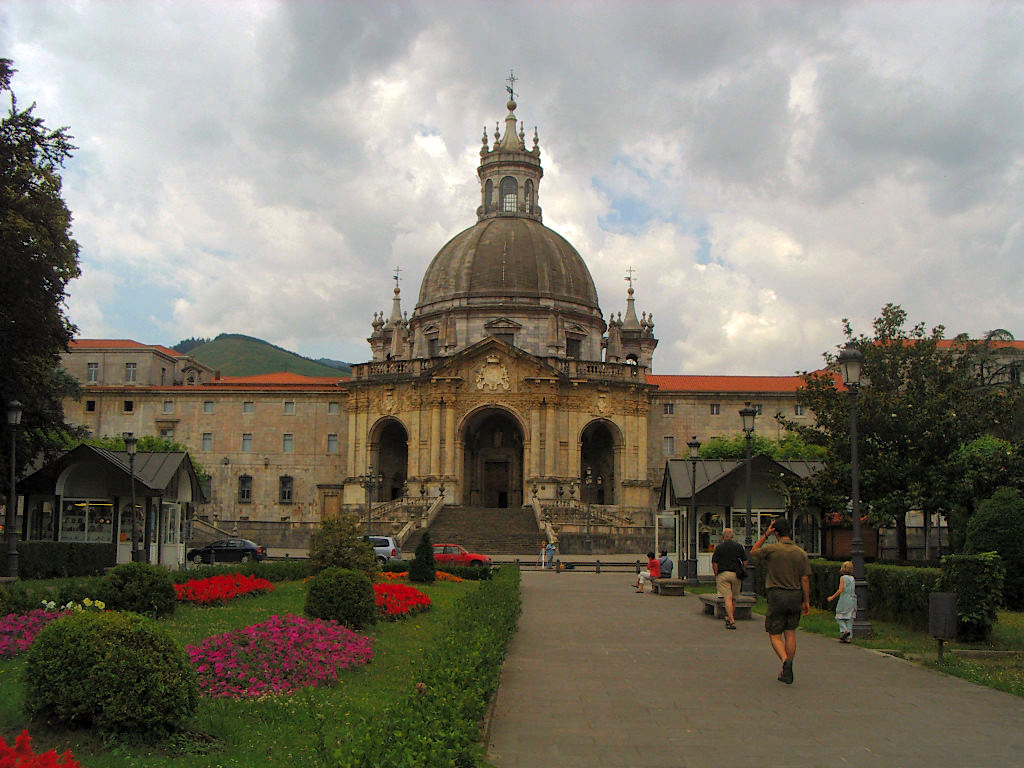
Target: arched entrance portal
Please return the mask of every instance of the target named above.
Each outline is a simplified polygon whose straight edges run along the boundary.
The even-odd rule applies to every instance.
[[[596,504],[615,504],[615,437],[607,424],[601,421],[596,421],[587,425],[581,436],[581,462],[580,473],[581,483],[588,475],[588,469],[594,484],[588,488],[581,485],[581,500]],[[591,499],[585,498],[589,491]]]
[[[489,408],[476,413],[466,422],[462,438],[464,446],[464,479],[463,504],[496,508],[520,507],[523,502],[523,432],[516,420],[505,411],[495,408]]]
[[[403,425],[395,419],[387,419],[378,424],[375,430],[375,439],[371,448],[371,455],[376,457],[376,466],[382,478],[382,484],[378,493],[375,497],[374,501],[387,501],[401,497],[408,475],[408,435]]]

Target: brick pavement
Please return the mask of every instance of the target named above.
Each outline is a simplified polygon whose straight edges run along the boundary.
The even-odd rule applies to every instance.
[[[779,664],[768,644],[761,617],[740,623],[737,631],[726,631],[722,622],[703,615],[695,596],[667,597],[633,593],[627,572],[532,572],[523,572],[523,617],[509,650],[488,731],[488,759],[498,768],[627,768],[762,765],[780,766],[979,767],[1024,765],[1024,700],[880,654],[810,633],[799,633],[794,685],[777,682]]]

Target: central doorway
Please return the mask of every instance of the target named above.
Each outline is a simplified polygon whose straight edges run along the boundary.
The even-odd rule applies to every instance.
[[[506,411],[496,408],[487,408],[473,415],[466,423],[463,434],[465,483],[462,503],[469,506],[480,506],[494,508],[506,508],[523,506],[523,432],[517,421]]]

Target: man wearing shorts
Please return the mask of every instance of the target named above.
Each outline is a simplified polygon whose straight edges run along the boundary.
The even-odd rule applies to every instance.
[[[782,662],[782,669],[777,680],[787,684],[793,684],[793,662],[796,651],[796,632],[801,616],[809,614],[809,596],[810,566],[806,552],[792,541],[790,521],[780,517],[775,520],[751,549],[750,555],[765,562],[766,572],[767,611],[765,621],[765,627],[772,647]],[[766,538],[773,533],[776,538],[775,543],[765,545]]]
[[[741,587],[741,575],[744,571],[743,564],[747,558],[745,550],[734,538],[734,531],[730,528],[725,528],[722,533],[722,542],[717,545],[712,556],[712,568],[715,575],[717,594],[723,600],[726,613],[726,629],[736,629],[735,618],[735,600],[739,596]]]

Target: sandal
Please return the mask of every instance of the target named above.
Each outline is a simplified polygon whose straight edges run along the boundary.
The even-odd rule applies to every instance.
[[[725,625],[727,629],[734,630],[737,628],[735,623],[734,621],[726,620]]]

